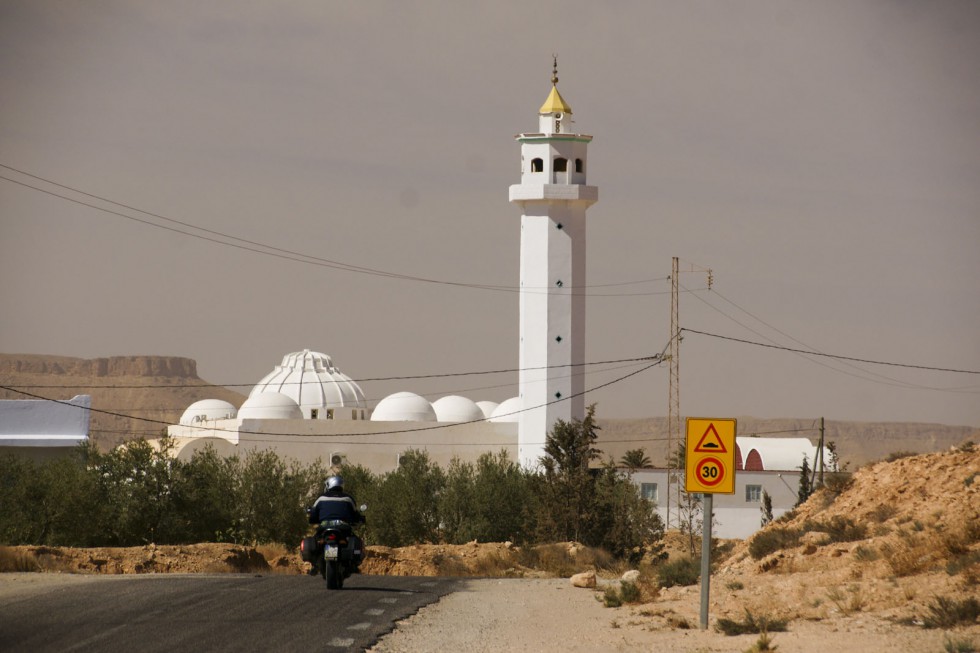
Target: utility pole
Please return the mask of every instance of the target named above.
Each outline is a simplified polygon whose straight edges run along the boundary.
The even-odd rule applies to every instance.
[[[671,315],[669,349],[670,366],[669,377],[669,396],[667,432],[667,466],[668,470],[666,528],[670,528],[671,522],[670,514],[671,508],[671,487],[674,481],[673,458],[673,444],[675,436],[679,442],[680,434],[679,419],[680,415],[679,400],[679,344],[680,340],[679,325],[679,257],[672,257],[671,288]]]
[[[813,469],[811,473],[810,486],[812,490],[818,486],[814,484],[817,479],[818,469],[819,467],[819,486],[823,486],[824,482],[824,441],[825,432],[824,417],[820,417],[820,430],[819,443],[815,455]]]

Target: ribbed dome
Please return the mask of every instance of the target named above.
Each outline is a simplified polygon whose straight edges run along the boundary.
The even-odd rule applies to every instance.
[[[179,420],[179,424],[184,425],[193,425],[206,420],[229,419],[234,419],[237,414],[237,410],[234,405],[226,401],[215,399],[205,399],[191,404],[184,412]]]
[[[299,407],[292,398],[282,394],[270,392],[265,392],[251,397],[244,402],[238,413],[239,419],[302,419],[303,415]]]
[[[483,412],[476,403],[469,399],[461,396],[452,395],[443,397],[432,403],[432,407],[435,411],[438,422],[466,422],[481,421],[485,419]]]
[[[371,416],[371,421],[437,421],[436,412],[428,401],[419,395],[409,392],[398,392],[382,399],[375,408]]]
[[[502,402],[492,413],[489,420],[491,422],[519,422],[519,414],[522,409],[522,405],[520,397],[513,397]]]
[[[493,412],[499,405],[497,402],[489,401],[479,401],[475,404],[480,408],[484,415],[484,419],[485,418],[489,419]]]
[[[363,392],[357,384],[335,367],[329,355],[305,350],[286,355],[278,366],[252,389],[250,398],[266,393],[278,393],[292,398],[299,407],[304,418],[310,418],[314,415],[320,419],[349,419],[363,413],[366,404]],[[334,410],[343,408],[358,410]]]

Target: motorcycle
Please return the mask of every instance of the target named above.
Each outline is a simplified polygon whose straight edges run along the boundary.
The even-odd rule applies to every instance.
[[[304,561],[314,564],[316,572],[324,578],[328,589],[342,589],[345,579],[350,577],[357,569],[363,559],[363,547],[360,539],[354,535],[353,527],[350,523],[340,520],[328,520],[320,523],[315,535],[303,539],[301,543],[301,556]],[[368,506],[362,505],[359,511],[364,512]]]

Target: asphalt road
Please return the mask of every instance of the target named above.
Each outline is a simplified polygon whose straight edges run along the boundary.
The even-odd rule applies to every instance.
[[[142,653],[185,651],[272,651],[327,652],[362,651],[394,628],[394,623],[458,588],[453,579],[356,575],[347,580],[342,591],[329,591],[320,577],[273,575],[162,575],[100,576],[78,581],[47,579],[39,583],[7,583],[0,595],[0,652],[138,651]]]

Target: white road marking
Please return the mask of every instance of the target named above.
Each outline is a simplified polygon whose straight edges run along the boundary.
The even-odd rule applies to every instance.
[[[394,604],[398,602],[398,598],[383,598],[378,601],[381,603],[390,604]]]
[[[365,630],[372,626],[371,622],[359,622],[361,623],[354,624],[347,627],[348,630]]]
[[[355,641],[354,638],[335,638],[328,642],[326,646],[342,648],[347,648],[353,645]]]
[[[379,616],[384,615],[385,609],[369,609],[364,612],[365,615],[372,616]]]

